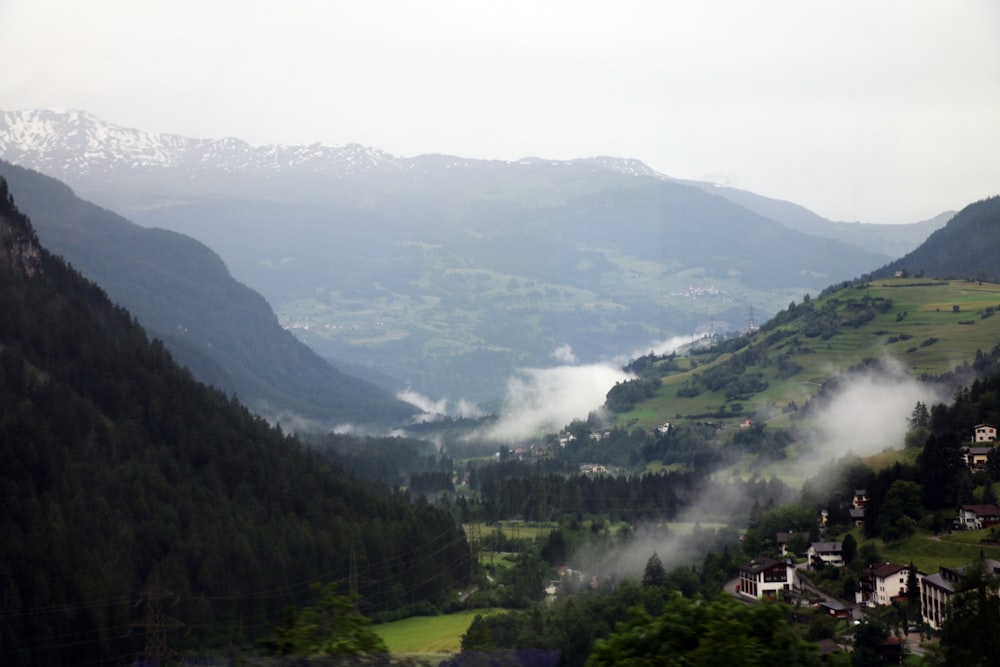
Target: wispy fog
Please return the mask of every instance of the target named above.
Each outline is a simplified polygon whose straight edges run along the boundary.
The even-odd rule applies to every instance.
[[[522,369],[518,374],[508,380],[506,396],[499,420],[482,435],[486,438],[501,441],[519,440],[558,430],[575,419],[583,419],[592,411],[602,406],[608,391],[615,383],[633,377],[617,366],[602,364],[570,365],[547,368]]]
[[[408,387],[404,390],[397,392],[397,398],[418,408],[422,412],[415,421],[432,421],[446,416],[450,417],[477,418],[483,416],[483,411],[473,402],[463,399],[454,400],[447,397],[435,400]]]
[[[820,407],[811,413],[808,419],[810,431],[800,463],[802,477],[812,477],[827,463],[850,453],[865,457],[890,449],[902,448],[910,417],[917,401],[930,405],[947,399],[940,387],[923,383],[908,375],[895,359],[886,357],[878,367],[845,376]]]

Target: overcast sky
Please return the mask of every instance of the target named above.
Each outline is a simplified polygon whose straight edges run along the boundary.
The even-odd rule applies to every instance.
[[[717,181],[804,205],[831,219],[910,223],[1000,192],[1000,3],[995,0],[673,1],[511,0],[498,1],[256,0],[0,0],[0,110],[46,107],[81,109],[126,127],[205,138],[235,136],[253,143],[363,143],[403,156],[440,152],[478,158],[572,158],[603,154],[637,158],[671,176]]]

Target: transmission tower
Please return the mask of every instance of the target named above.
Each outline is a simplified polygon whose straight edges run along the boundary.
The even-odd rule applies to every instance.
[[[163,608],[163,600],[176,595],[160,585],[158,573],[154,572],[151,576],[147,590],[142,594],[145,604],[145,612],[144,621],[132,623],[131,626],[143,629],[145,640],[142,663],[152,665],[158,665],[163,663],[173,656],[167,645],[166,631],[183,626],[181,622],[167,616]]]

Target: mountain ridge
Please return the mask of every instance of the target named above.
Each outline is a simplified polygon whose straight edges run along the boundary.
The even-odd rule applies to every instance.
[[[111,298],[128,308],[152,334],[162,339],[179,362],[192,369],[198,379],[241,397],[250,406],[273,419],[308,419],[328,426],[334,423],[375,421],[369,410],[387,417],[390,422],[404,423],[415,410],[374,386],[338,371],[280,326],[265,298],[233,279],[220,256],[196,240],[168,230],[145,228],[78,198],[68,186],[49,177],[0,161],[0,170],[43,243],[105,289]]]

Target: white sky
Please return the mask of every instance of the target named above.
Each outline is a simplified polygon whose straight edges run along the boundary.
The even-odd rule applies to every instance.
[[[206,0],[0,0],[0,109],[75,108],[128,127],[205,138],[233,136],[255,143],[363,143],[401,156],[443,152],[467,157],[513,159],[530,155],[560,159],[604,154],[639,158],[657,170],[676,177],[713,180],[800,203],[831,219],[910,223],[1000,192],[1000,3],[995,0],[828,0],[552,1]]]

